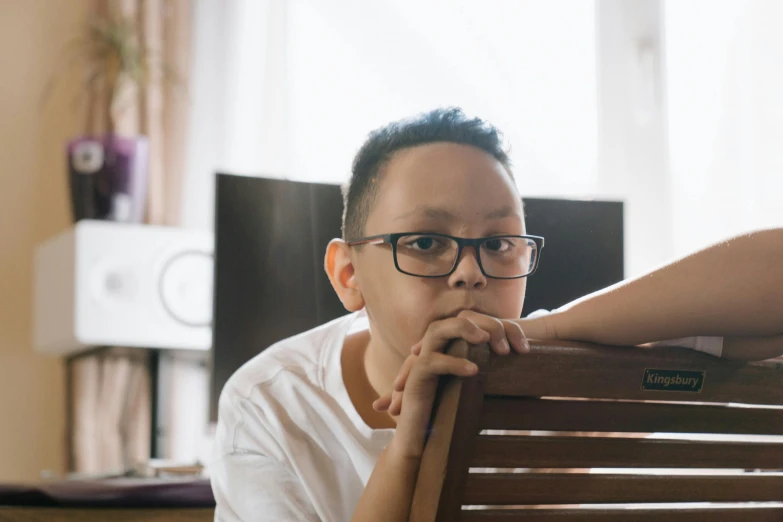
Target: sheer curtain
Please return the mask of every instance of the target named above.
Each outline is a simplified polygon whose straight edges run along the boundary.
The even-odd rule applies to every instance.
[[[149,460],[150,454],[152,404],[150,354],[145,350],[116,347],[105,347],[70,359],[67,364],[69,425],[67,437],[69,442],[69,470],[77,473],[92,474],[123,472]],[[149,77],[140,89],[127,89],[116,116],[116,131],[122,135],[146,135],[150,143],[150,161],[147,222],[158,225],[177,225],[181,212],[183,160],[187,125],[187,99],[180,87],[170,82],[165,82],[160,66],[153,66]],[[191,33],[191,16],[189,0],[95,0],[96,13],[104,15],[111,13],[135,20],[134,30],[137,37],[150,52],[154,64],[165,63],[181,83],[187,84]]]
[[[504,130],[511,146],[520,188],[525,195],[591,196],[597,192],[597,132],[595,30],[595,2],[587,0],[493,0],[485,2],[450,0],[381,2],[297,0],[237,0],[227,3],[199,0],[194,4],[195,30],[191,126],[183,224],[211,228],[214,172],[219,171],[335,183],[346,181],[353,156],[370,130],[390,121],[439,106],[455,105],[488,119]]]
[[[631,276],[724,236],[750,228],[780,224],[777,196],[780,192],[780,138],[783,38],[776,24],[783,8],[776,0],[552,0],[450,0],[367,2],[356,0],[236,0],[229,3],[201,0],[193,3],[195,14],[194,66],[190,91],[192,108],[182,221],[185,225],[212,228],[214,171],[338,183],[345,181],[353,154],[370,129],[394,119],[437,106],[458,105],[497,124],[507,134],[521,192],[529,196],[602,197],[626,201],[626,274]]]
[[[779,22],[783,19],[783,3],[775,0],[679,0],[665,2],[665,14],[667,95],[669,111],[668,135],[671,160],[671,178],[675,249],[680,253],[726,236],[755,228],[783,225],[783,75],[783,33]]]

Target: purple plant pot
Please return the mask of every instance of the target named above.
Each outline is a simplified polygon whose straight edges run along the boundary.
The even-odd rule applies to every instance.
[[[75,222],[84,219],[96,219],[135,223],[143,223],[146,206],[149,163],[149,144],[146,136],[130,138],[108,134],[100,137],[83,136],[69,141],[67,148],[72,211]]]

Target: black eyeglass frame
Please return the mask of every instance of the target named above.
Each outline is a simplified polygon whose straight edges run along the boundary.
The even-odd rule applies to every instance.
[[[477,262],[482,273],[485,277],[504,280],[517,279],[530,276],[537,270],[545,241],[545,237],[530,235],[498,235],[476,238],[464,238],[437,233],[421,232],[405,232],[403,233],[392,233],[369,236],[346,242],[348,246],[357,246],[369,244],[390,244],[392,248],[395,267],[401,273],[415,277],[430,278],[446,277],[454,273],[458,265],[463,248],[467,246],[473,247],[476,253]],[[417,235],[446,238],[456,241],[458,249],[454,264],[448,273],[437,275],[424,275],[414,274],[401,269],[397,259],[397,242],[403,236]],[[534,265],[529,273],[520,276],[506,277],[498,277],[487,274],[482,264],[480,250],[481,245],[487,241],[502,238],[519,238],[532,240],[536,244],[537,250]]]

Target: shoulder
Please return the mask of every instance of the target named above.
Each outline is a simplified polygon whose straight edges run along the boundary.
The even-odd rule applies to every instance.
[[[324,377],[329,365],[339,361],[338,354],[345,334],[353,322],[356,314],[350,314],[274,344],[243,365],[230,377],[220,394],[218,409],[218,432],[225,430],[231,433],[232,445],[235,449],[237,434],[246,430],[258,433],[272,429],[269,425],[280,427],[276,420],[288,416],[292,406],[304,400],[312,403],[326,400]]]
[[[244,364],[230,377],[224,388],[223,393],[229,393],[248,398],[256,388],[269,385],[282,376],[295,376],[307,379],[317,385],[322,384],[322,377],[320,373],[324,365],[324,360],[332,349],[336,349],[341,342],[345,331],[353,321],[355,314],[349,314],[310,330],[278,342],[267,348]]]

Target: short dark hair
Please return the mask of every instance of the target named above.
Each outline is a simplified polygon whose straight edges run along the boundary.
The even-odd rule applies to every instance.
[[[344,207],[342,223],[343,240],[357,239],[362,236],[367,219],[378,194],[381,169],[391,158],[396,151],[435,142],[448,142],[473,146],[490,154],[504,166],[512,178],[508,153],[504,145],[502,133],[489,123],[479,118],[468,118],[460,108],[442,108],[421,114],[413,118],[394,122],[371,132],[355,157],[349,182],[343,188],[343,197]]]

